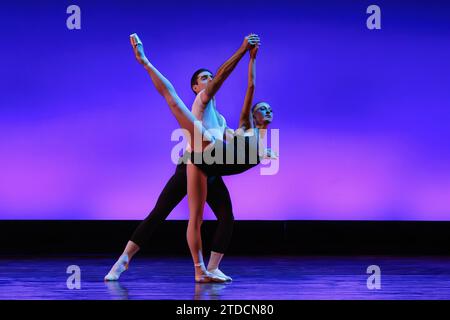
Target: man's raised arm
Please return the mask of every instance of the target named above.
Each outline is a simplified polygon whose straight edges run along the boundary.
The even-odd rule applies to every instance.
[[[206,104],[217,92],[220,88],[223,83],[235,68],[241,58],[245,55],[246,51],[250,49],[254,46],[259,44],[259,37],[255,34],[251,34],[245,38],[241,46],[232,57],[225,62],[218,70],[213,80],[210,81],[207,86],[202,97],[202,103]]]

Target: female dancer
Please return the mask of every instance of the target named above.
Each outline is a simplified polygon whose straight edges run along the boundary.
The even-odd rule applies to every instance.
[[[178,96],[173,86],[149,61],[145,55],[142,43],[134,33],[130,37],[137,60],[146,68],[158,92],[164,97],[180,126],[188,132],[187,138],[193,148],[193,153],[186,153],[190,161],[187,167],[187,185],[190,214],[187,235],[188,242],[195,266],[195,281],[200,282],[214,281],[206,269],[203,263],[200,228],[202,221],[204,204],[206,200],[207,190],[207,176],[215,175],[216,176],[237,174],[245,171],[259,163],[258,145],[260,137],[263,137],[264,131],[258,129],[265,129],[272,120],[272,112],[267,103],[256,104],[250,117],[251,102],[253,97],[254,85],[247,92],[239,127],[231,142],[227,142],[222,139],[223,133],[219,135],[210,133],[193,115]],[[202,161],[207,150],[211,154],[223,152],[223,160],[227,160],[229,154],[235,161],[240,155],[244,155],[245,160],[244,164],[229,164],[225,162],[208,164],[204,161],[197,162],[199,155]],[[252,60],[249,69],[254,84],[254,65],[259,39],[255,36],[248,36],[241,47],[244,52],[253,48]],[[205,90],[200,91],[196,98],[205,101],[210,101],[212,96],[208,96],[208,83]],[[263,123],[254,123],[253,119],[259,119]],[[197,136],[204,137],[201,141],[195,140]],[[250,160],[252,154],[256,155],[255,161]],[[205,113],[208,107],[205,102]]]

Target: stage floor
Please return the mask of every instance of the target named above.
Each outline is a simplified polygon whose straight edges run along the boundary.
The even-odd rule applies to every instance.
[[[114,262],[115,256],[52,257],[0,258],[0,299],[93,300],[127,299],[172,300],[223,300],[272,299],[276,300],[329,299],[450,299],[450,257],[297,257],[287,256],[225,257],[220,268],[233,278],[233,282],[224,284],[194,284],[192,261],[187,257],[146,257],[138,255],[130,265],[130,269],[123,274],[119,282],[104,282],[103,278]],[[370,275],[365,272],[370,265],[378,265],[381,270],[381,289],[368,290],[366,281]],[[66,282],[69,276],[66,272],[69,265],[78,265],[81,271],[80,289],[68,289]]]

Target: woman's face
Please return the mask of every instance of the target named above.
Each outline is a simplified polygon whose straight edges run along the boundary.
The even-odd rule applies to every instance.
[[[270,124],[272,122],[273,118],[273,114],[272,109],[268,103],[262,102],[261,102],[254,108],[253,113],[254,120],[256,125]]]

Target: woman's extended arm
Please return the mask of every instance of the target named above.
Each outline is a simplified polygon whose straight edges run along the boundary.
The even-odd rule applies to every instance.
[[[259,46],[254,46],[250,51],[250,58],[248,70],[248,84],[243,106],[241,112],[238,128],[242,128],[245,130],[253,127],[253,123],[252,116],[250,112],[252,106],[255,88],[256,74],[256,56]]]

